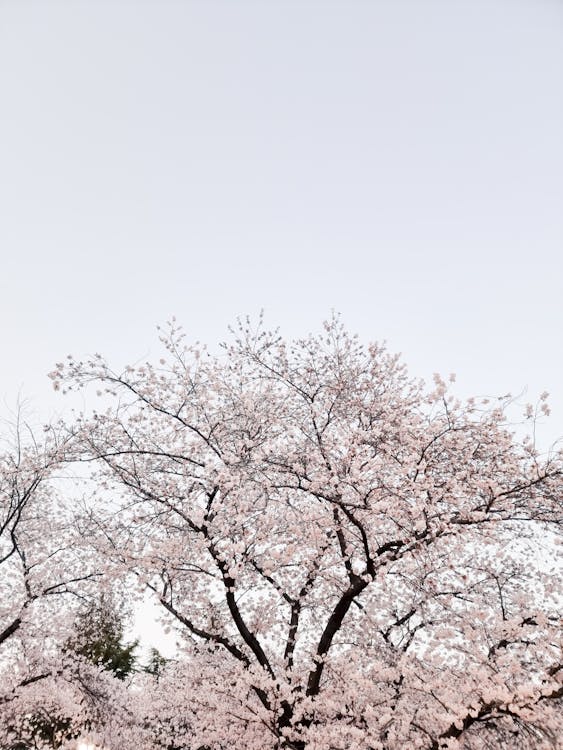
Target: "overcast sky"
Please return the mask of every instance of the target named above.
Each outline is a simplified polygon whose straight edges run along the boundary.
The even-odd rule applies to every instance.
[[[563,2],[559,0],[506,0],[241,1],[0,0],[0,203],[1,413],[14,406],[20,391],[45,418],[62,406],[45,375],[68,351],[81,356],[98,350],[120,365],[158,352],[155,326],[175,314],[192,337],[216,343],[238,315],[265,310],[267,322],[292,336],[316,330],[334,308],[365,341],[387,339],[390,349],[402,352],[414,376],[456,371],[462,395],[526,392],[531,401],[546,388],[552,395],[553,416],[544,432],[545,445],[563,433]]]

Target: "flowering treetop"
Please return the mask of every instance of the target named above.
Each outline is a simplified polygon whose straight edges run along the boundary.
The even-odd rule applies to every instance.
[[[70,357],[50,375],[62,391],[89,388],[111,399],[108,407],[81,414],[70,428],[72,459],[97,464],[100,490],[91,511],[89,534],[116,574],[134,575],[184,630],[186,662],[168,679],[179,681],[173,738],[178,747],[318,750],[426,748],[550,747],[562,731],[561,570],[541,556],[542,545],[552,545],[561,532],[562,454],[540,457],[531,440],[518,443],[506,425],[505,402],[458,401],[438,375],[430,389],[409,378],[401,360],[376,344],[364,347],[333,318],[319,335],[287,343],[276,333],[242,323],[220,357],[211,357],[202,346],[185,346],[182,331],[173,323],[162,338],[167,353],[155,364],[145,363],[117,372],[99,355],[82,362]]]

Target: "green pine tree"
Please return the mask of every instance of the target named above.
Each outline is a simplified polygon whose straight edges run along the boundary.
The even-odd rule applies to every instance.
[[[114,673],[115,676],[122,680],[137,669],[137,659],[135,653],[138,647],[138,639],[131,642],[124,642],[124,614],[112,598],[102,594],[99,600],[90,605],[78,618],[76,626],[76,635],[68,642],[65,650],[83,657],[92,663]]]

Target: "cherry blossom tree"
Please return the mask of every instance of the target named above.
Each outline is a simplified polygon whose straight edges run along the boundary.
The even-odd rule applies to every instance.
[[[404,364],[379,344],[365,347],[334,318],[319,335],[287,343],[276,333],[242,322],[220,356],[210,356],[203,346],[185,344],[181,329],[173,322],[162,337],[166,351],[161,360],[115,371],[99,354],[83,362],[70,357],[51,374],[56,389],[97,391],[106,406],[80,415],[71,427],[74,459],[96,465],[98,487],[89,518],[89,537],[113,567],[114,575],[132,575],[140,589],[148,588],[183,633],[183,659],[163,670],[159,700],[168,695],[167,709],[144,706],[145,726],[153,726],[152,746],[166,748],[354,750],[529,748],[561,747],[563,680],[561,591],[562,452],[540,455],[531,437],[518,442],[506,421],[509,399],[459,401],[439,375],[430,389],[408,377]],[[536,409],[548,412],[544,393]],[[156,728],[155,713],[169,718]]]
[[[93,593],[99,578],[91,552],[82,543],[82,538],[75,527],[72,504],[55,486],[54,475],[62,467],[66,446],[65,441],[50,427],[45,428],[43,440],[39,441],[25,424],[20,415],[0,454],[0,747],[21,750],[28,748],[59,747],[76,737],[87,719],[94,716],[92,709],[101,707],[101,700],[93,700],[99,669],[90,669],[75,656],[65,652],[64,644],[73,631],[75,613]]]

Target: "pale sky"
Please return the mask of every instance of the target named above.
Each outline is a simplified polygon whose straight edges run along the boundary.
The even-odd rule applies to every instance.
[[[175,314],[190,336],[215,344],[238,315],[266,313],[266,322],[292,336],[315,331],[334,308],[364,341],[387,339],[390,350],[401,351],[414,376],[456,372],[461,395],[520,393],[529,401],[549,390],[554,414],[542,433],[545,446],[563,434],[563,2],[556,0],[237,1],[0,0],[0,205],[1,413],[14,406],[20,392],[44,419],[65,406],[45,376],[65,354],[86,355],[99,350],[119,365],[158,353],[155,327]]]

